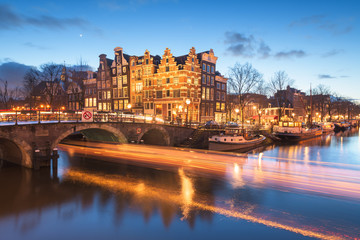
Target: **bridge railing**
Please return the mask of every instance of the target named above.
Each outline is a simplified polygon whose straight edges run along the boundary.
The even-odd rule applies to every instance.
[[[82,122],[82,112],[77,112],[53,111],[55,112],[47,111],[10,111],[4,112],[4,111],[0,113],[0,126],[9,125],[39,124],[53,123],[68,122]],[[107,113],[103,112],[94,112],[92,118],[92,122],[113,122],[136,123],[143,123],[156,124],[178,126],[197,128],[201,125],[197,122],[188,121],[187,123],[182,121],[166,121],[160,118],[156,117],[152,115],[140,115],[128,114],[112,112]]]

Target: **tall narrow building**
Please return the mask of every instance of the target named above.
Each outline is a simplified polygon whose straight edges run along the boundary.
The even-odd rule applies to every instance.
[[[112,77],[112,102],[113,110],[116,111],[128,112],[132,112],[132,106],[130,102],[130,77],[129,64],[130,56],[123,53],[123,49],[117,46],[114,50],[115,54],[115,58],[111,65]]]

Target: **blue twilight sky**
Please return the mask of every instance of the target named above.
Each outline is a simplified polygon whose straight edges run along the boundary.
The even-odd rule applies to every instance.
[[[67,1],[34,0],[28,1],[0,0],[0,78],[16,81],[27,66],[37,66],[49,62],[75,64],[82,59],[95,69],[98,67],[98,55],[104,53],[113,59],[113,49],[118,46],[123,47],[125,53],[132,55],[142,55],[147,48],[154,55],[162,55],[165,48],[170,48],[175,56],[187,54],[193,45],[198,52],[213,48],[218,58],[217,69],[226,76],[229,68],[237,62],[243,63],[249,62],[263,74],[265,80],[269,80],[275,71],[284,70],[295,82],[295,87],[307,91],[310,85],[325,84],[341,95],[352,98],[360,98],[360,68],[358,59],[360,55],[360,32],[359,28],[360,14],[360,0],[291,0],[281,1],[271,0],[206,1],[184,0],[105,0]]]

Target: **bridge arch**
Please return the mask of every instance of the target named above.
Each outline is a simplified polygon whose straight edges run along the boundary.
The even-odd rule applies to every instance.
[[[0,159],[5,160],[9,162],[27,167],[32,168],[32,148],[26,141],[14,139],[10,139],[9,137],[4,136],[0,136]]]
[[[171,145],[171,141],[170,136],[168,132],[164,127],[160,126],[152,126],[148,128],[147,128],[139,135],[138,140],[139,143],[143,142],[143,143],[151,145],[156,145],[169,146]]]
[[[96,129],[104,130],[104,131],[115,135],[118,139],[120,143],[127,143],[127,139],[123,132],[117,128],[110,126],[102,124],[95,124],[97,125],[91,124],[84,124],[86,125],[81,125],[71,126],[64,132],[57,137],[53,142],[52,144],[52,148],[55,148],[60,142],[62,140],[68,136],[75,132],[79,132],[87,130]]]

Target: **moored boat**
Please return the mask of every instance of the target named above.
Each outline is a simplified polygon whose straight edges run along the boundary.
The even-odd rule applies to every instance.
[[[336,126],[332,123],[330,122],[326,122],[324,123],[323,123],[320,125],[323,131],[323,133],[328,133],[334,131],[335,127]]]
[[[279,122],[279,126],[274,127],[274,135],[282,140],[287,141],[299,141],[315,137],[322,135],[323,131],[322,131],[321,127],[315,125],[308,128],[303,127],[302,123],[300,122]]]
[[[254,136],[249,136],[248,134],[244,134],[240,133],[240,129],[236,128],[237,129],[227,129],[224,131],[226,132],[219,135],[213,135],[213,136],[209,138],[209,150],[224,151],[230,151],[250,149],[255,147],[261,144],[266,138],[266,137],[260,135]]]

